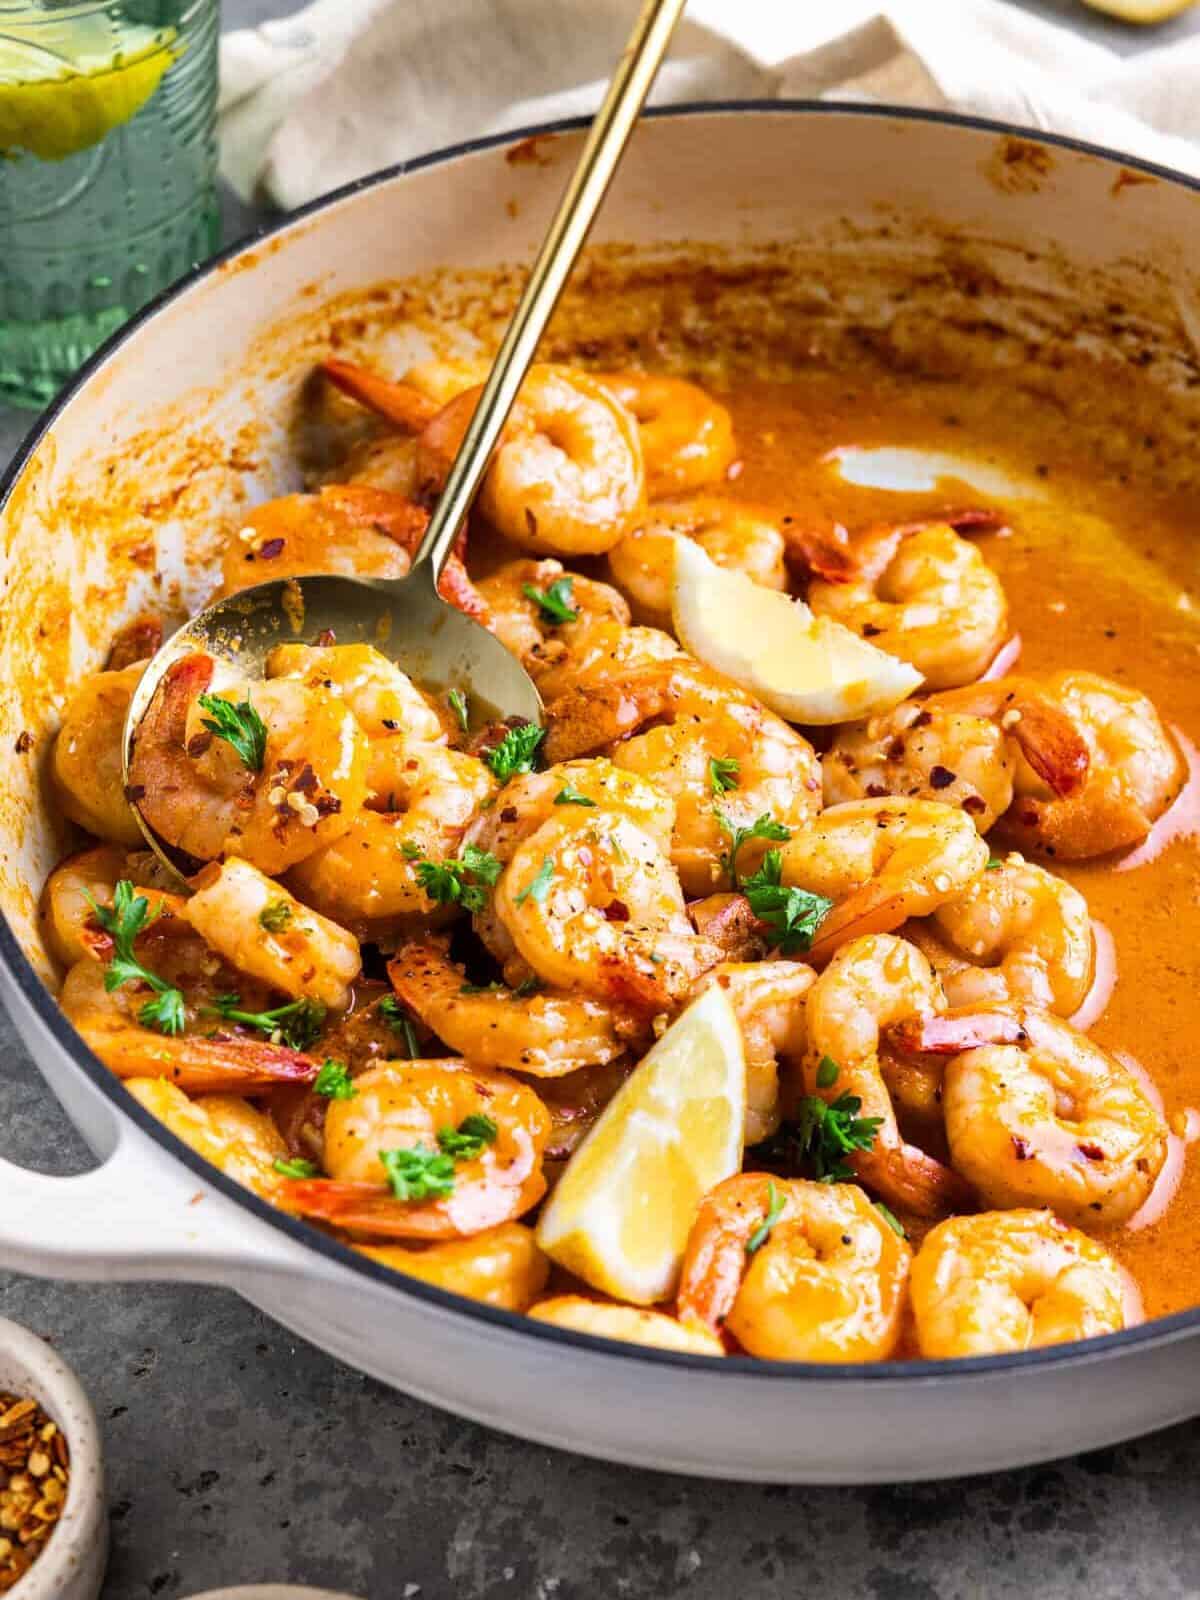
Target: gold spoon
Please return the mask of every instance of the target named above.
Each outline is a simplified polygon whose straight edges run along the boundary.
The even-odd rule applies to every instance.
[[[423,687],[435,691],[460,690],[478,717],[541,722],[543,708],[535,685],[516,659],[491,632],[443,600],[436,586],[457,532],[467,514],[539,342],[621,158],[686,0],[646,0],[592,125],[579,161],[564,191],[409,573],[398,581],[321,575],[271,581],[215,602],[185,624],[152,658],[132,698],[122,738],[126,789],[139,726],[167,670],[180,658],[200,651],[233,664],[241,681],[263,676],[270,651],[280,643],[332,638],[337,644],[369,643],[383,652]],[[144,818],[135,799],[132,807],[148,843],[173,874],[195,869],[189,859],[162,840]]]

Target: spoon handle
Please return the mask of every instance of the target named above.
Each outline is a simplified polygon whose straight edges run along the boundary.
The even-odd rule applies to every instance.
[[[541,338],[613,176],[687,0],[646,0],[593,122],[581,155],[561,198],[416,556],[412,568],[425,567],[436,584],[457,531],[471,504]]]

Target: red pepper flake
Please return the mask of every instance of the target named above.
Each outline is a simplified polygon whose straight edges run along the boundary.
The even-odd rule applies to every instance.
[[[884,632],[884,629],[876,625],[869,623],[863,625],[861,632],[863,638],[873,638]]]
[[[608,922],[627,922],[630,918],[630,911],[627,905],[619,899],[615,899],[604,908],[603,914]]]
[[[276,558],[282,553],[285,545],[284,537],[275,537],[264,542],[257,550],[257,555],[260,559],[269,560]]]
[[[1104,1161],[1105,1153],[1099,1145],[1093,1142],[1084,1143],[1080,1142],[1076,1147],[1080,1154],[1089,1161]]]
[[[34,741],[34,735],[26,729],[20,733],[15,742],[15,747],[16,753],[21,754],[27,753],[33,747]]]
[[[903,760],[906,748],[903,738],[897,737],[891,742],[886,751],[886,760],[897,762]]]
[[[935,790],[941,790],[947,788],[955,782],[956,774],[948,768],[936,763],[931,770],[930,781],[931,787]]]
[[[933,719],[932,713],[927,710],[921,710],[909,726],[914,729],[921,728],[928,726],[932,723]]]
[[[1029,1145],[1025,1139],[1012,1134],[1011,1139],[1016,1159],[1022,1162],[1031,1159],[1031,1153]]]
[[[961,803],[963,810],[969,814],[975,816],[982,814],[986,809],[986,803],[982,797],[976,794],[972,794],[965,796]]]

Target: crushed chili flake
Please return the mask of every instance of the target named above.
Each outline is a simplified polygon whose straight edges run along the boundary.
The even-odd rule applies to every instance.
[[[33,747],[34,741],[34,736],[30,731],[25,730],[20,733],[15,742],[15,749],[18,754],[22,754],[26,753]]]
[[[70,1473],[69,1454],[65,1436],[34,1400],[0,1391],[0,1594],[13,1588],[25,1575],[45,1546],[66,1504]]]

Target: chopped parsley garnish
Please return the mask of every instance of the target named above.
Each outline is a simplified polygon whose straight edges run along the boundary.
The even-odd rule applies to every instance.
[[[800,1101],[794,1118],[784,1123],[769,1140],[758,1146],[754,1154],[754,1165],[827,1183],[853,1181],[854,1175],[845,1158],[854,1152],[871,1148],[883,1119],[876,1117],[860,1118],[861,1102],[857,1096],[843,1094],[830,1104],[818,1096],[807,1096]],[[824,1077],[830,1076],[826,1067]]]
[[[498,1135],[498,1126],[492,1119],[482,1114],[472,1114],[464,1118],[457,1129],[445,1128],[439,1130],[437,1138],[440,1149],[457,1160],[467,1160],[476,1158],[486,1146],[494,1142]]]
[[[1000,869],[1004,864],[1003,859],[995,856],[990,856],[984,870],[993,871]]]
[[[409,1059],[418,1059],[419,1055],[417,1042],[412,1022],[398,999],[391,994],[379,1000],[377,1011],[393,1032],[403,1036]]]
[[[537,992],[540,987],[540,981],[536,974],[531,974],[512,990],[512,997],[518,999],[527,997]]]
[[[216,695],[202,693],[199,697],[199,706],[211,715],[201,719],[202,726],[231,745],[244,766],[253,771],[261,771],[264,765],[267,733],[266,725],[248,699],[235,703]]]
[[[358,1091],[345,1064],[328,1057],[320,1069],[313,1084],[314,1092],[328,1099],[337,1100],[348,1100],[356,1097]]]
[[[494,885],[503,869],[503,864],[491,853],[468,844],[461,857],[438,862],[418,860],[415,871],[418,882],[430,899],[439,904],[458,904],[471,913],[483,910],[487,902],[486,887]]]
[[[285,901],[281,900],[269,903],[259,912],[258,919],[260,926],[269,932],[278,933],[288,926],[292,918],[291,906]]]
[[[580,613],[572,606],[573,577],[563,576],[553,581],[543,592],[530,584],[523,584],[523,595],[538,605],[543,620],[554,624],[574,622]]]
[[[486,754],[485,758],[494,775],[501,783],[505,783],[515,776],[533,771],[536,754],[546,735],[546,730],[535,723],[525,723],[508,729],[499,744]]]
[[[443,1128],[437,1133],[438,1150],[433,1150],[421,1144],[405,1149],[381,1151],[380,1156],[395,1198],[404,1201],[445,1198],[453,1193],[456,1179],[456,1163],[477,1158],[486,1146],[494,1142],[499,1132],[497,1124],[484,1114],[470,1114],[456,1128]]]
[[[746,1253],[752,1257],[768,1239],[776,1222],[785,1208],[785,1199],[779,1193],[774,1182],[768,1181],[768,1211],[747,1242]]]
[[[216,996],[213,1005],[205,1009],[225,1019],[262,1032],[274,1042],[298,1051],[304,1051],[316,1040],[324,1024],[327,1009],[318,1002],[302,998],[273,1009],[256,1013],[240,1009],[240,996],[234,992]]]
[[[595,807],[596,801],[583,794],[567,782],[554,797],[554,805],[575,805],[585,807]]]
[[[469,716],[467,699],[459,689],[451,689],[447,696],[447,701],[459,724],[462,732],[466,734],[469,730]]]
[[[831,1088],[837,1080],[840,1070],[838,1064],[828,1056],[823,1056],[819,1062],[815,1080],[818,1088]]]
[[[803,1157],[817,1181],[829,1183],[851,1181],[854,1175],[844,1158],[852,1152],[870,1150],[882,1121],[881,1117],[860,1118],[861,1098],[847,1093],[828,1104],[817,1096],[807,1096],[800,1101],[796,1121],[799,1142]]]
[[[280,1158],[273,1161],[274,1171],[284,1177],[295,1179],[308,1179],[317,1176],[318,1168],[312,1161],[301,1158],[284,1159]]]
[[[874,1205],[887,1225],[901,1238],[907,1238],[905,1230],[899,1220],[887,1205],[880,1201],[875,1201]]]
[[[709,771],[711,791],[716,797],[739,786],[740,764],[737,758],[709,758]]]
[[[714,807],[714,813],[721,829],[730,840],[730,848],[721,858],[721,864],[728,872],[735,888],[740,887],[737,869],[737,857],[744,845],[753,840],[786,841],[791,838],[790,830],[776,821],[767,813],[763,813],[748,827],[736,827],[720,808]]]
[[[151,914],[147,897],[136,894],[131,881],[122,879],[114,886],[112,906],[101,906],[85,890],[85,895],[99,926],[113,938],[113,954],[103,975],[106,992],[112,992],[127,982],[139,982],[154,990],[154,995],[141,1006],[138,1012],[139,1021],[166,1034],[175,1035],[182,1033],[186,1019],[182,992],[145,967],[134,952],[134,940],[156,919],[158,912]]]
[[[455,1181],[454,1157],[419,1144],[410,1148],[379,1151],[379,1157],[395,1198],[407,1202],[448,1197],[453,1193]]]
[[[833,906],[833,902],[825,897],[798,887],[783,886],[781,882],[782,856],[780,851],[772,848],[765,853],[759,869],[742,881],[741,888],[755,916],[767,927],[771,944],[777,947],[783,955],[808,950],[819,927]]]
[[[542,903],[545,899],[554,875],[554,864],[552,858],[547,856],[543,858],[542,864],[534,878],[515,897],[515,903],[519,906],[531,898],[537,903]]]

